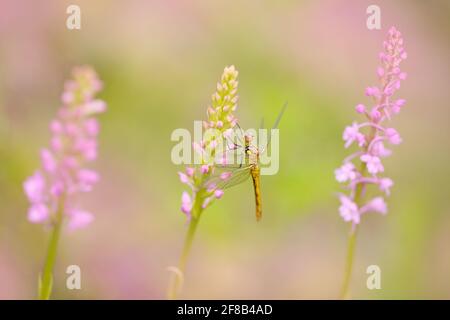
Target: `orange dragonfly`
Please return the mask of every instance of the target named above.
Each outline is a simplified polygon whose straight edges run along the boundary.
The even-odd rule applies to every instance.
[[[221,163],[214,166],[214,172],[207,181],[207,184],[214,185],[216,189],[227,189],[244,182],[250,177],[252,178],[255,200],[256,221],[259,221],[262,217],[262,202],[260,178],[260,155],[267,150],[270,144],[270,140],[271,136],[269,134],[268,142],[263,150],[259,150],[259,148],[252,143],[253,139],[252,135],[244,133],[238,123],[233,130],[238,131],[235,135],[237,142],[231,141],[231,148],[229,145],[225,154],[225,158],[234,157],[234,164]],[[286,102],[280,112],[276,120],[272,129],[276,129],[287,106]],[[224,175],[229,177],[223,180]]]

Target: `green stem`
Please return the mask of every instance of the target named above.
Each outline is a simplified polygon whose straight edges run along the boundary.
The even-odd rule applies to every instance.
[[[56,258],[57,252],[58,243],[61,231],[62,223],[62,211],[63,210],[59,209],[57,214],[49,242],[46,259],[43,270],[42,277],[40,274],[39,281],[39,300],[48,300],[50,297],[52,291],[53,279],[52,273]]]
[[[349,236],[347,253],[345,270],[344,281],[341,293],[341,299],[350,299],[350,282],[352,274],[354,255],[355,250],[358,225],[354,225]],[[358,184],[355,191],[354,202],[359,208],[360,206],[363,189],[362,184]],[[367,168],[365,163],[361,163],[360,171],[363,177],[365,175]],[[376,132],[376,128],[372,128],[370,134],[370,141],[372,141],[374,136]],[[367,146],[365,150],[367,153]],[[370,142],[369,143],[366,145],[370,145]]]
[[[352,273],[354,256],[355,248],[356,244],[356,240],[358,225],[353,225],[348,241],[348,245],[345,270],[344,281],[341,293],[341,299],[350,299],[350,282]],[[363,189],[361,184],[359,184],[356,189],[355,194],[354,201],[359,209],[361,197]],[[364,173],[366,168],[364,162],[361,166],[361,172]]]
[[[177,272],[174,275],[169,286],[168,295],[168,299],[172,300],[176,299],[178,294],[181,289],[184,277],[185,270],[188,258],[195,234],[202,210],[201,206],[198,205],[200,202],[197,197],[193,207],[192,216],[190,221],[189,226],[185,239],[182,252],[180,258]]]
[[[341,299],[349,299],[350,297],[350,282],[352,273],[354,256],[356,242],[357,230],[357,226],[355,226],[354,231],[353,229],[351,233],[348,240],[348,245],[345,270],[344,282],[341,293]]]

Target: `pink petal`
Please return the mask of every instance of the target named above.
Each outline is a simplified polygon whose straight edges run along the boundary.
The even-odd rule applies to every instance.
[[[181,211],[185,213],[186,214],[190,214],[192,209],[192,202],[191,198],[187,192],[183,192],[182,195],[182,202]]]
[[[355,108],[356,112],[361,114],[365,112],[365,106],[362,104],[358,104]]]
[[[186,174],[190,177],[192,177],[194,175],[195,169],[191,167],[187,167],[186,170]]]
[[[91,119],[87,119],[84,123],[84,127],[87,133],[91,136],[97,136],[99,132],[100,128],[99,124],[97,120],[93,118],[89,118]]]
[[[205,164],[206,165],[202,165],[201,168],[201,173],[204,174],[208,173],[209,169],[209,165]]]
[[[219,199],[223,196],[224,192],[223,190],[219,189],[218,189],[214,192],[214,196],[218,199]]]
[[[187,175],[186,174],[182,172],[178,172],[179,178],[182,183],[187,184],[189,183],[189,179]]]
[[[78,178],[80,181],[81,182],[89,184],[93,184],[99,181],[99,176],[97,172],[93,170],[86,169],[82,169],[78,171]]]
[[[39,203],[35,204],[34,204],[29,208],[28,213],[28,220],[32,223],[39,223],[43,222],[48,219],[49,215],[49,210],[47,206],[43,204]]]
[[[57,164],[56,160],[53,154],[47,149],[42,149],[41,152],[41,160],[44,168],[47,172],[52,173],[56,170]]]
[[[69,216],[70,216],[68,224],[68,229],[72,231],[86,226],[92,222],[94,218],[92,214],[86,211],[82,210],[74,209],[75,210],[71,210]]]
[[[45,180],[43,176],[40,171],[36,171],[34,175],[31,176],[25,181],[23,186],[26,194],[28,198],[31,203],[39,203],[44,201],[45,195]]]
[[[89,102],[84,105],[82,110],[84,115],[90,115],[104,112],[105,110],[106,112],[106,104],[104,101],[100,100],[97,99]]]

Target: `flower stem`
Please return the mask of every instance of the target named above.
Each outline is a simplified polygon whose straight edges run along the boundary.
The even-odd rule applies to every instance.
[[[349,291],[351,277],[352,273],[354,256],[356,242],[357,230],[357,226],[355,226],[352,230],[348,240],[348,245],[346,261],[344,280],[344,282],[341,293],[341,299],[345,299],[345,300],[350,298],[350,289]]]
[[[48,300],[50,297],[52,291],[53,279],[52,273],[56,258],[57,252],[58,243],[61,231],[62,223],[62,212],[61,207],[58,211],[50,238],[48,247],[47,252],[46,260],[44,266],[42,277],[40,274],[39,281],[39,300]]]
[[[191,219],[189,223],[189,227],[186,235],[185,240],[179,262],[178,268],[175,273],[173,277],[169,286],[168,295],[168,299],[172,300],[176,299],[182,285],[187,261],[193,241],[202,210],[201,206],[195,205],[199,203],[198,198],[197,198],[194,205]]]
[[[349,236],[348,243],[347,253],[345,270],[344,281],[341,293],[341,299],[345,300],[350,298],[350,282],[352,274],[354,256],[358,226],[356,223],[352,227],[351,232]],[[363,191],[363,185],[361,183],[357,185],[355,193],[354,200],[358,207],[360,206],[361,198]],[[365,163],[361,163],[361,169],[362,175],[364,178],[367,167]]]

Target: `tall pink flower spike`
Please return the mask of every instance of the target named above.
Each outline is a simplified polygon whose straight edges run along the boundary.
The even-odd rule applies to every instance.
[[[178,172],[179,179],[184,184],[188,186],[189,191],[183,191],[181,198],[181,211],[186,215],[189,226],[183,248],[178,267],[171,266],[167,269],[175,274],[168,287],[168,299],[175,299],[181,289],[184,278],[185,267],[199,219],[203,211],[213,203],[216,199],[220,199],[224,195],[224,191],[216,182],[209,180],[217,167],[216,158],[219,157],[221,164],[225,164],[227,159],[225,154],[222,156],[218,147],[221,137],[228,137],[232,134],[233,129],[237,122],[234,112],[237,108],[238,98],[237,92],[238,84],[238,70],[232,65],[225,68],[212,96],[212,103],[207,109],[207,120],[202,122],[205,130],[214,129],[215,135],[205,135],[204,140],[199,141],[192,144],[194,150],[201,160],[200,165],[192,167],[188,165],[183,172]],[[219,176],[220,181],[226,181],[231,178],[231,172],[222,172]]]
[[[206,155],[215,153],[219,137],[208,137],[202,141],[193,143],[193,149],[202,159],[202,165],[198,167],[187,167],[184,172],[178,172],[179,178],[182,183],[187,185],[191,191],[192,196],[186,191],[182,192],[181,210],[187,217],[190,222],[192,217],[192,212],[195,208],[195,201],[200,202],[200,210],[205,209],[213,203],[215,199],[219,199],[223,196],[224,191],[217,188],[216,184],[204,182],[214,173],[215,167],[214,159],[208,159]],[[212,96],[212,104],[207,109],[208,120],[203,122],[204,129],[217,129],[218,132],[225,137],[229,135],[238,120],[233,113],[237,108],[238,97],[237,92],[238,82],[237,80],[238,72],[233,65],[225,68],[220,80],[217,84],[217,90]],[[224,172],[220,175],[220,179],[227,180],[231,178],[231,172]],[[196,219],[200,213],[195,211]]]
[[[79,207],[75,198],[81,193],[89,192],[99,179],[98,173],[91,169],[87,168],[87,164],[95,160],[97,156],[97,138],[99,131],[99,124],[95,116],[107,110],[105,102],[94,98],[95,94],[101,90],[102,84],[93,68],[85,66],[73,68],[73,79],[66,81],[61,99],[62,104],[55,119],[49,124],[52,135],[49,148],[41,148],[41,167],[24,182],[24,189],[30,203],[28,211],[28,220],[33,223],[53,224],[59,211],[68,221],[68,228],[73,230],[88,225],[93,219],[92,214]]]
[[[383,196],[389,196],[393,181],[389,178],[381,175],[385,170],[381,159],[391,155],[391,151],[385,147],[385,144],[397,145],[403,141],[395,128],[387,127],[384,122],[400,112],[405,103],[405,99],[393,99],[393,95],[400,87],[401,81],[406,79],[406,74],[400,70],[400,63],[408,57],[403,47],[403,39],[400,32],[393,27],[389,30],[387,39],[383,44],[384,50],[379,55],[381,64],[376,71],[380,82],[379,86],[367,87],[365,91],[366,96],[371,97],[373,101],[373,107],[367,107],[360,103],[355,108],[357,113],[365,116],[366,121],[361,123],[353,122],[351,126],[346,127],[343,134],[346,149],[355,143],[360,149],[344,159],[343,165],[335,171],[336,181],[344,183],[348,193],[339,195],[341,205],[339,209],[341,217],[347,222],[351,222],[352,228],[349,236],[345,272],[341,296],[344,300],[350,298],[350,286],[357,231],[357,227],[361,221],[362,215],[369,212],[375,212],[383,215],[387,214],[387,206]],[[369,184],[374,186],[382,193],[369,200],[365,199],[366,191]],[[360,162],[355,163],[358,158]]]
[[[354,122],[351,126],[346,127],[343,134],[346,149],[355,143],[359,150],[347,157],[341,167],[335,170],[336,181],[344,183],[349,191],[347,195],[343,194],[339,196],[341,204],[339,211],[344,220],[353,224],[353,228],[360,223],[362,214],[369,212],[375,212],[385,215],[387,211],[387,207],[382,195],[389,196],[393,182],[390,178],[380,176],[385,171],[381,159],[390,155],[391,151],[385,148],[385,144],[397,145],[403,141],[396,129],[384,125],[385,121],[400,112],[405,103],[405,99],[394,99],[393,95],[400,87],[401,81],[406,79],[406,74],[400,70],[400,63],[407,58],[407,54],[403,47],[403,39],[401,33],[394,26],[389,30],[387,39],[383,44],[384,50],[379,55],[381,64],[376,70],[379,81],[379,86],[367,87],[364,93],[373,100],[373,106],[369,107],[362,104],[356,105],[356,112],[365,116],[366,121],[361,123]],[[368,185],[376,185],[382,194],[364,203],[360,203]],[[357,159],[361,160],[359,166],[354,163]]]

